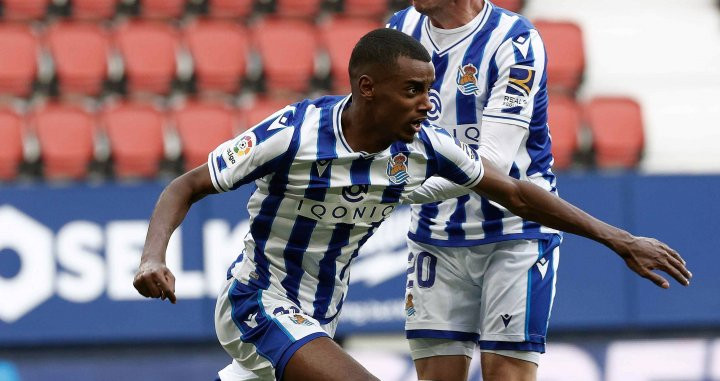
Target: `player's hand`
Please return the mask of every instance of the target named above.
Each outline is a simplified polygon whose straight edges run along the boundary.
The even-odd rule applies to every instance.
[[[167,299],[174,304],[176,303],[175,288],[175,278],[171,271],[166,267],[164,263],[152,262],[142,263],[135,275],[133,284],[140,294],[146,297],[155,298]]]
[[[636,273],[663,288],[669,288],[670,284],[667,280],[652,270],[660,270],[671,276],[679,283],[687,287],[692,276],[691,272],[687,269],[685,260],[674,250],[664,243],[652,238],[642,237],[633,237],[628,241],[623,243],[622,247],[618,252],[625,261],[627,266]]]

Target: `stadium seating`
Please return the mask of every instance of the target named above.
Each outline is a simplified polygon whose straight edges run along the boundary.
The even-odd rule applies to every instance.
[[[22,138],[23,124],[22,118],[13,111],[6,109],[0,109],[0,181],[5,180],[11,180],[17,176],[19,163],[23,160],[23,142]]]
[[[287,98],[260,97],[254,100],[254,102],[243,108],[240,113],[243,130],[250,128],[262,121],[275,112],[294,102]]]
[[[179,43],[174,29],[167,24],[148,21],[132,21],[120,26],[116,32],[116,43],[123,57],[125,66],[125,75],[127,79],[129,90],[166,94],[170,89],[172,81],[176,73],[176,53]]]
[[[192,55],[195,66],[198,90],[215,90],[227,92],[235,92],[246,70],[246,59],[248,48],[248,42],[246,38],[246,31],[239,24],[226,21],[200,21],[192,24],[184,30],[185,41]]]
[[[56,73],[61,91],[66,92],[75,92],[92,95],[97,95],[102,91],[103,82],[107,76],[108,68],[109,38],[106,34],[96,23],[76,22],[61,22],[53,25],[48,31],[47,40],[48,46],[54,60]]]
[[[37,39],[27,26],[20,24],[1,23],[0,26],[0,94],[8,94],[23,97],[29,95],[32,89],[32,85],[38,71],[38,65],[37,56],[39,47]]]
[[[253,10],[254,0],[208,0],[208,9],[210,16],[221,18],[239,18],[246,17],[251,14],[252,10]]]
[[[31,126],[39,141],[44,177],[51,179],[83,179],[87,173],[88,165],[93,158],[94,152],[94,118],[82,108],[70,105],[53,103],[36,110],[31,120]]]
[[[548,59],[547,69],[548,89],[555,92],[561,92],[574,93],[582,80],[585,64],[585,60],[582,33],[580,27],[572,22],[546,21],[539,20],[533,23],[543,38]]]
[[[181,142],[186,171],[194,168],[206,162],[209,153],[221,143],[231,138],[235,125],[235,119],[232,110],[220,104],[192,102],[173,112],[172,118]]]
[[[185,9],[185,0],[140,0],[141,15],[146,18],[163,19],[171,19],[180,17],[183,13]]]
[[[323,0],[275,0],[275,13],[280,16],[313,18],[319,11]]]
[[[320,33],[321,39],[329,54],[331,66],[330,70],[333,83],[333,90],[338,93],[347,93],[350,89],[348,69],[348,65],[351,53],[355,43],[365,34],[371,30],[383,26],[378,22],[366,19],[336,17],[320,27]]]
[[[71,0],[72,12],[72,16],[77,19],[93,20],[108,19],[113,17],[117,6],[120,0]]]
[[[164,156],[163,133],[165,121],[164,114],[151,105],[136,103],[125,103],[108,108],[101,116],[101,123],[108,137],[116,176],[123,178],[142,177],[151,177],[156,175],[160,161]]]
[[[578,135],[581,123],[581,111],[580,107],[572,97],[560,95],[550,97],[548,109],[548,121],[552,142],[552,151],[554,159],[553,169],[568,169],[572,163],[573,157],[578,148]]]
[[[596,165],[601,168],[631,168],[637,165],[644,145],[643,123],[639,104],[632,99],[621,97],[596,97],[589,102],[585,109],[585,116],[592,133]]]
[[[492,3],[502,8],[509,10],[513,12],[520,13],[524,5],[524,0],[493,0]]]
[[[344,0],[343,5],[343,14],[347,16],[356,17],[366,17],[379,18],[385,15],[388,11],[388,0]]]
[[[3,0],[4,12],[4,18],[8,20],[35,20],[43,18],[52,0]]]
[[[287,90],[299,92],[304,92],[308,90],[310,80],[314,73],[314,62],[317,46],[317,39],[315,30],[312,24],[298,20],[274,18],[268,18],[257,24],[253,29],[253,37],[254,43],[261,57],[267,90]]]

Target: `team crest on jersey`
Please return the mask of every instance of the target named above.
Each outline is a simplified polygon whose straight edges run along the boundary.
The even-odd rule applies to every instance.
[[[300,325],[311,326],[314,324],[313,323],[302,316],[302,315],[296,314],[288,318],[294,323]]]
[[[520,66],[519,65],[510,67],[509,80],[507,90],[507,94],[529,97],[531,91],[534,84],[535,76],[536,72],[532,67]]]
[[[406,298],[405,307],[406,312],[407,316],[413,316],[416,312],[415,308],[414,307],[413,296],[412,294],[408,294]]]
[[[465,95],[475,95],[479,93],[478,82],[478,70],[473,64],[469,63],[459,68],[456,82],[459,90]]]
[[[401,184],[405,183],[410,176],[408,172],[408,157],[403,153],[397,153],[389,158],[387,166],[387,174],[391,182],[395,184]]]

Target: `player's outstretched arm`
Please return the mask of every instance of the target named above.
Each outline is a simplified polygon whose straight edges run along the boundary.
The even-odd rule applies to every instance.
[[[481,181],[472,189],[480,194],[504,206],[514,214],[552,228],[589,238],[605,245],[622,257],[628,267],[641,276],[650,280],[659,287],[668,288],[670,283],[652,270],[662,270],[683,285],[689,285],[689,280],[692,276],[685,266],[685,262],[678,253],[663,243],[653,238],[637,237],[621,229],[598,220],[580,209],[545,190],[527,181],[519,181],[500,172],[487,160],[482,158],[485,172]]]
[[[172,181],[164,190],[160,196],[152,214],[139,267],[134,278],[133,284],[140,294],[146,297],[168,299],[173,303],[176,303],[175,290],[175,277],[165,264],[166,249],[171,235],[184,219],[191,205],[209,194],[217,193],[211,182],[207,163],[186,173]]]

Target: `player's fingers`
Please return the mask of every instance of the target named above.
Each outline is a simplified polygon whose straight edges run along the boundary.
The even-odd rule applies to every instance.
[[[142,275],[137,281],[136,289],[144,296],[147,297],[156,298],[160,296],[160,290],[157,286],[151,275]]]
[[[689,280],[673,263],[669,260],[667,265],[658,268],[664,271],[672,277],[679,283],[686,286],[689,285]]]
[[[680,262],[684,265],[686,265],[686,261],[681,257],[679,253],[678,253],[673,249],[666,245],[663,245],[665,249],[668,253],[670,256],[674,258]]]
[[[174,275],[171,280],[166,278],[166,274],[170,272],[168,271],[161,276],[158,276],[156,280],[156,285],[160,291],[159,297],[160,296],[164,298],[168,298],[173,305],[177,301],[174,293]]]
[[[647,273],[642,276],[648,279],[654,283],[658,286],[666,289],[670,287],[669,283],[666,279],[659,275],[651,271],[648,271]]]
[[[681,261],[672,256],[668,256],[668,260],[669,264],[680,272],[688,281],[692,278],[692,274],[687,268],[684,262]]]

